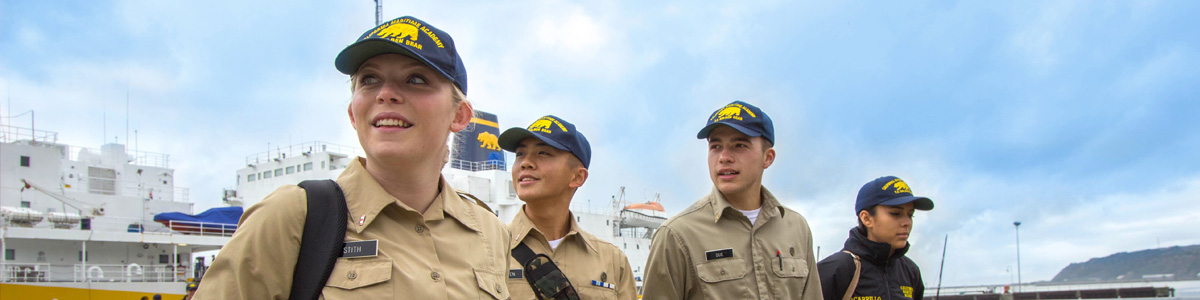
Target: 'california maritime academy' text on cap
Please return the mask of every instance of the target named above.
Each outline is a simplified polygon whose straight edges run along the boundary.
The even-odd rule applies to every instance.
[[[535,137],[554,148],[572,153],[580,160],[585,168],[590,167],[590,144],[583,134],[577,130],[573,124],[565,120],[552,115],[547,115],[537,120],[526,128],[513,127],[503,132],[498,139],[499,146],[506,151],[514,152],[521,141],[529,137]]]
[[[884,176],[876,179],[865,184],[860,190],[857,197],[855,208],[855,213],[862,211],[869,207],[876,205],[881,205],[896,206],[911,202],[914,202],[914,208],[918,210],[932,210],[935,204],[929,198],[925,197],[914,196],[909,186],[902,180],[894,176]]]
[[[411,16],[405,16],[381,24],[365,32],[353,43],[340,52],[335,59],[335,67],[341,72],[348,75],[354,74],[362,64],[372,57],[382,54],[394,53],[408,56],[424,63],[456,84],[463,92],[467,94],[467,73],[453,41],[449,34]]]
[[[697,135],[697,139],[707,139],[712,130],[718,126],[725,125],[735,129],[743,134],[753,137],[762,137],[772,144],[775,142],[774,137],[773,122],[767,115],[758,108],[750,104],[740,101],[734,101],[714,111],[708,120],[706,126],[701,129]]]

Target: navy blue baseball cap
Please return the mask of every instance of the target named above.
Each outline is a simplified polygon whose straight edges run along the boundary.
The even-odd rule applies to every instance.
[[[697,139],[707,139],[712,130],[721,125],[726,125],[746,135],[753,137],[762,137],[772,144],[774,144],[774,137],[773,122],[767,115],[758,108],[750,104],[740,101],[734,101],[716,110],[708,119],[706,126],[701,129],[697,135]]]
[[[467,74],[463,63],[456,50],[454,42],[449,34],[411,16],[404,16],[381,24],[365,32],[354,42],[341,51],[335,59],[335,68],[344,74],[351,75],[357,71],[362,64],[372,57],[382,54],[394,53],[408,56],[424,63],[456,84],[465,94],[467,90]]]
[[[929,198],[925,197],[914,196],[909,186],[902,180],[894,176],[884,176],[876,179],[865,184],[860,190],[858,194],[855,206],[855,214],[875,205],[881,205],[896,206],[912,202],[914,203],[914,208],[918,210],[933,210],[934,204]]]
[[[590,144],[583,134],[577,130],[575,126],[567,121],[552,115],[547,115],[534,122],[526,128],[513,127],[507,130],[499,136],[498,143],[501,148],[510,152],[514,152],[521,141],[530,137],[534,137],[557,149],[572,153],[581,161],[585,168],[590,167]]]

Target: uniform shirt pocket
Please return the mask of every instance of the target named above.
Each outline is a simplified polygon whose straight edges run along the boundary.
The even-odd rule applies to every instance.
[[[771,268],[772,272],[778,277],[785,277],[803,278],[808,276],[809,271],[807,261],[803,258],[783,258],[781,264],[782,268]]]
[[[805,288],[809,272],[807,260],[803,258],[783,258],[780,265],[778,260],[772,260],[777,264],[772,264],[771,269],[773,277],[768,279],[771,283],[771,288],[776,297],[785,298],[789,295],[800,295],[805,292]]]
[[[474,269],[474,273],[477,281],[478,286],[485,294],[490,296],[490,298],[482,297],[482,299],[509,299],[510,295],[505,280],[505,276],[501,272],[497,272],[478,269]]]
[[[703,281],[707,283],[714,283],[743,278],[749,269],[742,258],[726,258],[713,261],[697,264],[696,268],[698,277]]]
[[[586,282],[572,282],[572,286],[575,287],[581,299],[617,299],[617,294],[615,289],[596,286],[592,285],[591,281],[587,280]]]
[[[352,299],[351,294],[356,299],[366,297],[371,298],[393,298],[393,286],[385,283],[392,280],[392,259],[381,257],[368,259],[364,258],[356,259],[339,259],[333,268],[325,287],[322,291],[322,296],[326,299]]]
[[[700,285],[701,292],[709,299],[748,299],[752,298],[749,289],[750,287],[743,281],[748,271],[748,267],[744,259],[740,258],[725,258],[698,264],[696,266],[696,271],[699,278],[702,282]]]

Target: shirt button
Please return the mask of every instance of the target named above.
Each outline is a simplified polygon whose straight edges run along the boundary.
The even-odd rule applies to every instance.
[[[722,275],[726,275],[727,274],[726,270],[722,269],[721,269],[719,273]]]
[[[356,279],[357,276],[356,271],[351,270],[347,275],[348,279],[352,280]]]
[[[417,225],[415,228],[416,233],[423,233],[425,230],[424,226],[420,225]]]
[[[501,292],[501,288],[499,284],[498,283],[494,285],[495,290],[498,294],[499,293]]]
[[[435,281],[436,281],[440,280],[441,276],[438,272],[432,272],[431,274],[431,278]]]

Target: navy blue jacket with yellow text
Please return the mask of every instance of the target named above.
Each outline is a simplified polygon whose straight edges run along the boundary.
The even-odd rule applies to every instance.
[[[890,244],[871,241],[856,228],[850,230],[850,235],[842,248],[858,255],[861,261],[861,272],[857,287],[853,295],[853,300],[922,300],[924,287],[919,269],[912,260],[904,256],[910,245],[900,249],[889,255],[891,248]],[[841,300],[851,283],[855,270],[854,259],[848,254],[840,251],[818,262],[818,268],[824,300]]]

